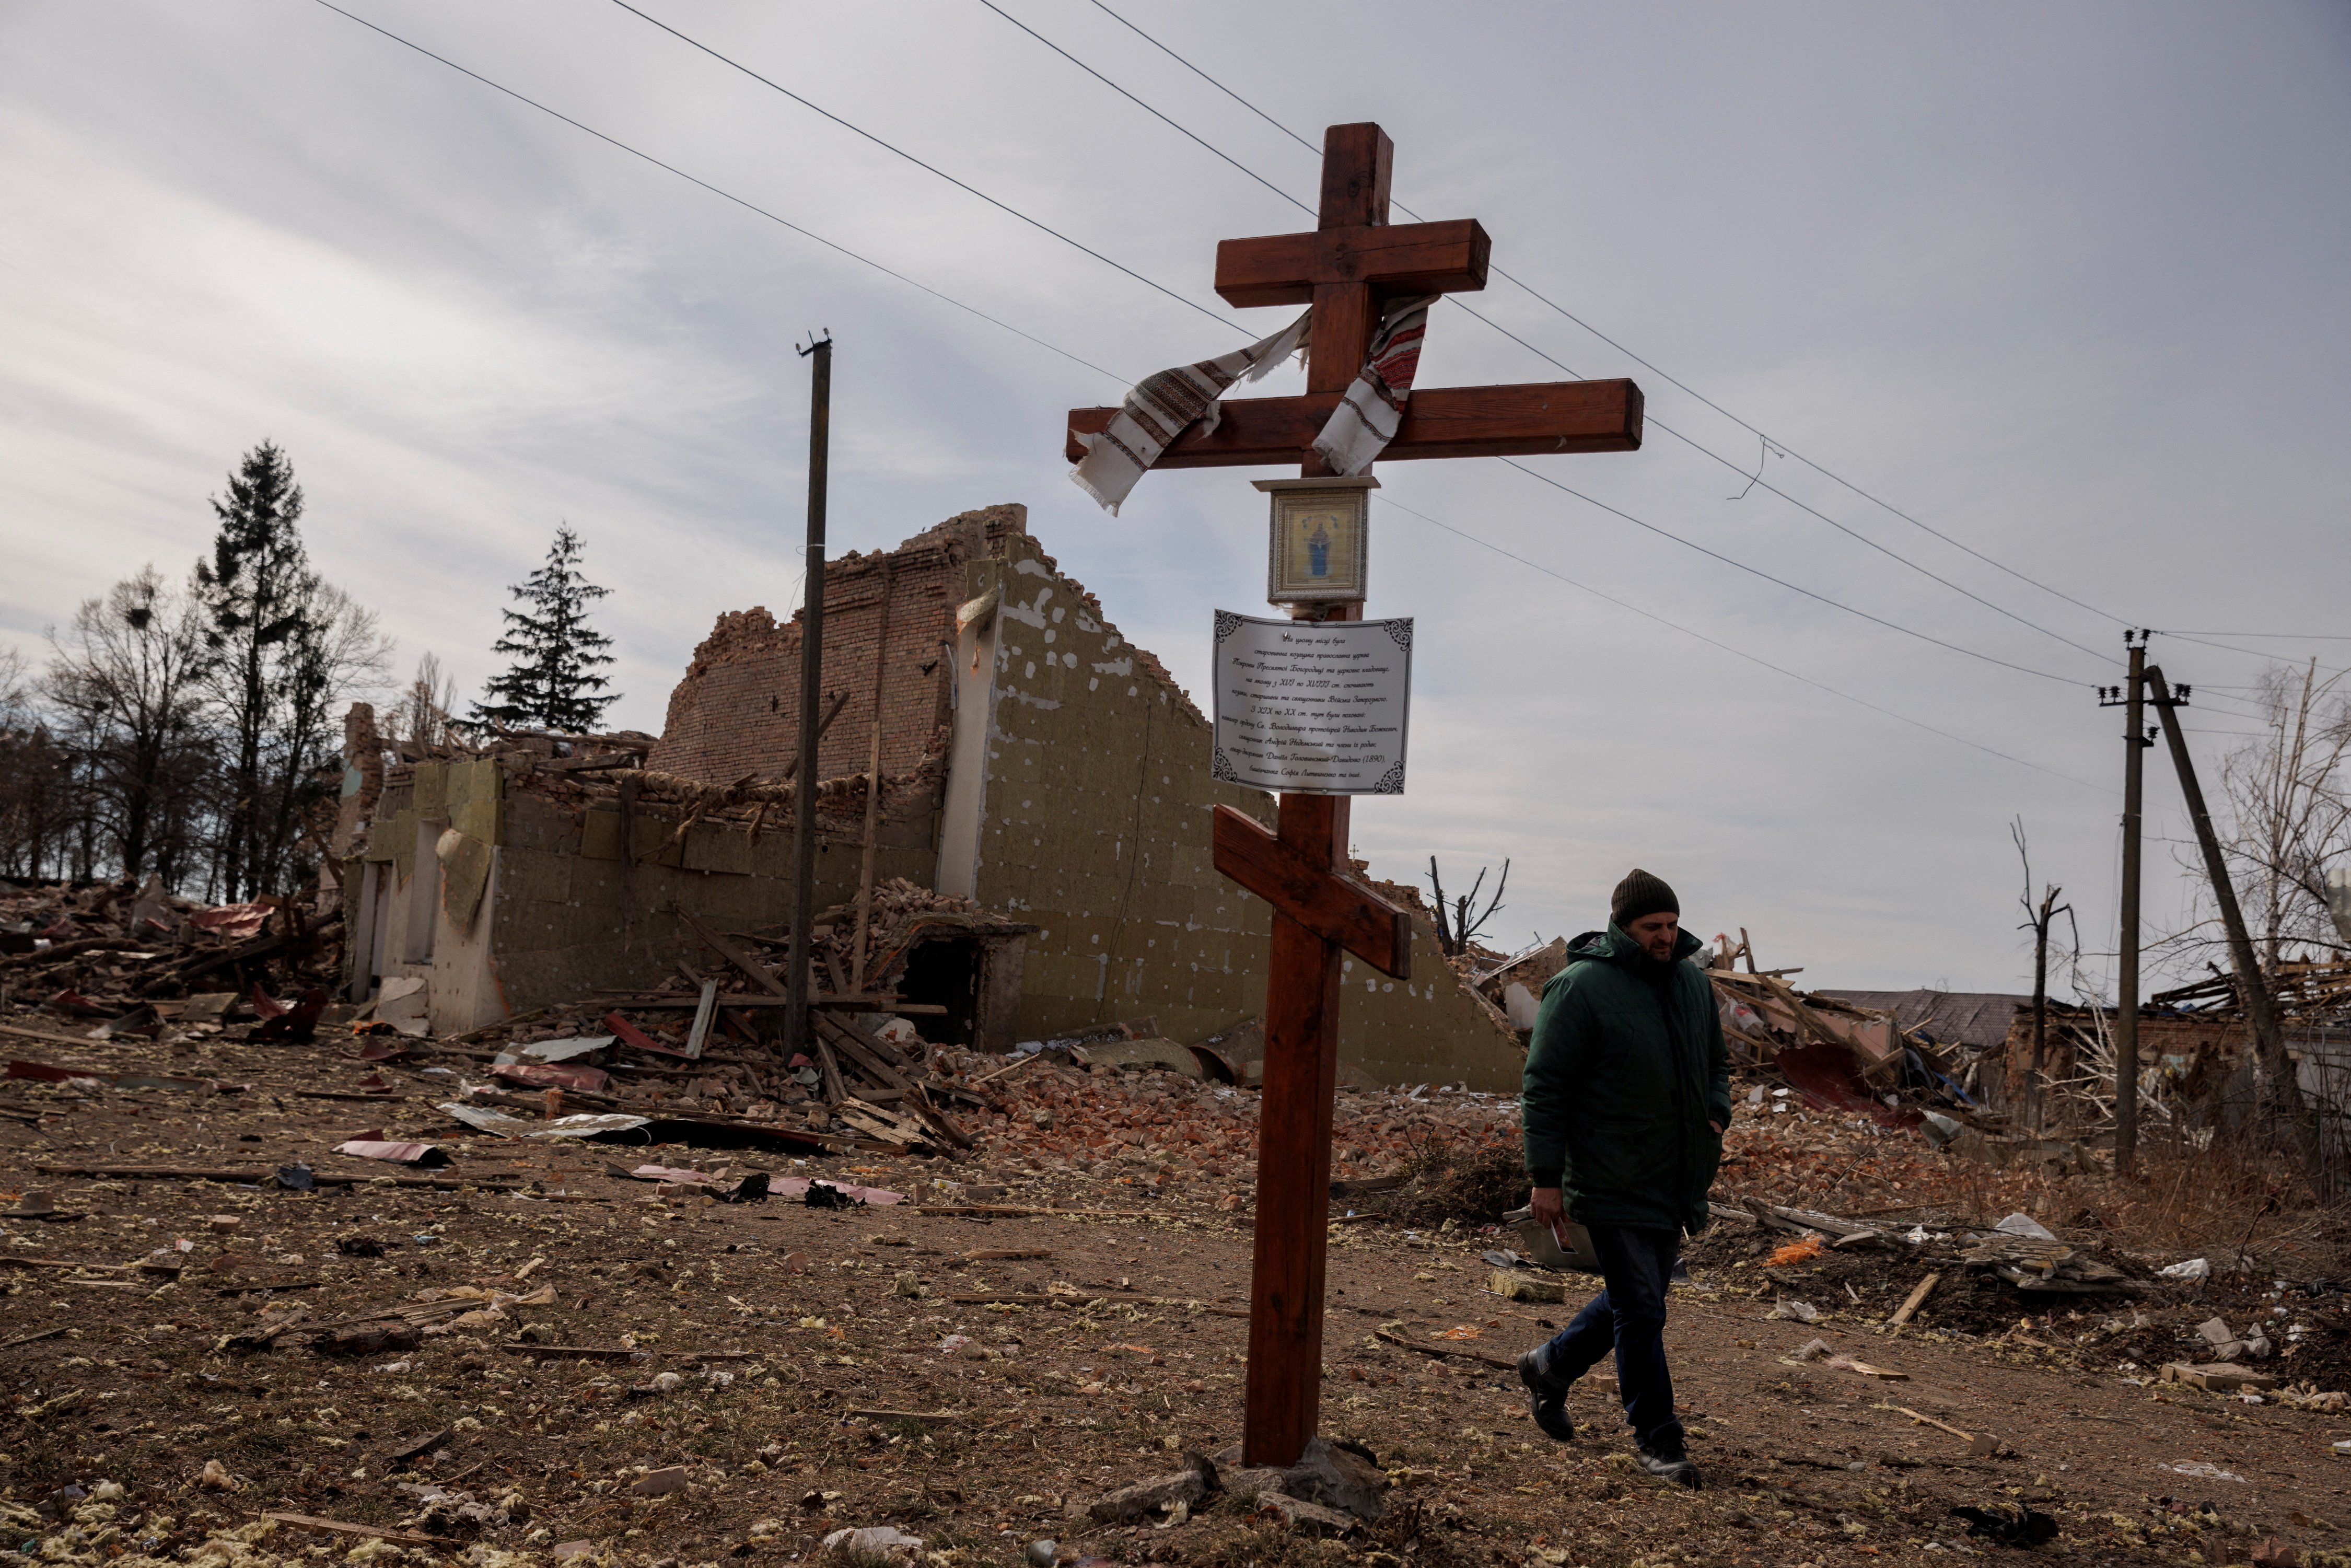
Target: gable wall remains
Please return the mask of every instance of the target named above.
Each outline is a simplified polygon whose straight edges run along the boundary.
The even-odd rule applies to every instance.
[[[1007,504],[950,517],[892,550],[849,555],[827,563],[822,690],[848,696],[819,746],[819,780],[862,772],[867,765],[879,672],[885,776],[911,772],[942,742],[947,700],[946,662],[967,563],[1026,530],[1025,507]],[[780,623],[764,607],[721,614],[672,695],[661,740],[649,759],[649,767],[713,783],[730,783],[750,774],[775,780],[796,754],[799,741],[800,613]]]

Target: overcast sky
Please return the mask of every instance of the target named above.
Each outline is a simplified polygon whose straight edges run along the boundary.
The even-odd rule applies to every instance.
[[[2024,819],[2039,878],[2064,885],[2091,948],[2112,948],[2122,742],[2091,688],[2116,678],[2125,624],[2157,626],[2156,657],[2198,689],[2192,740],[2209,768],[2248,726],[2234,695],[2275,654],[2350,661],[2350,578],[2351,8],[2339,4],[1508,5],[998,0],[1008,12],[1273,185],[1312,204],[1316,156],[1123,25],[1120,16],[1311,142],[1330,122],[1375,119],[1396,141],[1395,195],[1426,218],[1479,218],[1502,267],[1594,329],[1498,277],[1471,305],[1580,375],[1636,377],[1652,417],[1642,452],[1527,460],[1536,475],[1902,631],[1763,580],[1491,460],[1384,465],[1370,612],[1418,617],[1410,794],[1357,804],[1356,839],[1380,875],[1416,879],[1436,852],[1453,882],[1511,858],[1499,946],[1598,925],[1611,884],[1636,862],[1672,881],[1699,934],[1747,927],[1762,958],[1822,985],[2021,989],[2030,983],[2009,821]],[[1241,469],[1152,475],[1111,520],[1064,477],[1064,411],[1273,329],[1285,311],[1228,311],[1209,289],[1217,240],[1311,226],[1299,209],[974,1],[643,5],[677,29],[1204,308],[1160,294],[611,5],[349,0],[352,13],[1061,350],[1053,352],[497,92],[309,0],[207,5],[11,0],[0,13],[0,426],[5,433],[0,637],[38,654],[45,628],[146,561],[183,573],[210,538],[209,495],[257,440],[285,445],[309,496],[309,546],[326,574],[380,612],[404,668],[429,649],[478,693],[501,605],[565,519],[581,533],[620,660],[614,724],[658,730],[670,688],[719,612],[792,602],[804,503],[809,329],[837,339],[831,529],[837,549],[882,548],[973,506],[1024,501],[1040,541],[1202,698],[1213,607],[1263,613],[1264,504]],[[1433,314],[1421,385],[1560,379],[1538,355],[1448,304]],[[2157,841],[2149,917],[2172,919],[2189,890]],[[2186,839],[2176,785],[2150,773],[2150,833]],[[1829,472],[1782,456],[1667,375]]]

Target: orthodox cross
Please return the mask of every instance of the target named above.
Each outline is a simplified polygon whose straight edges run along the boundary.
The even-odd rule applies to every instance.
[[[1280,797],[1276,834],[1228,806],[1216,808],[1212,841],[1217,869],[1270,904],[1271,915],[1243,1459],[1247,1466],[1290,1466],[1314,1435],[1319,1413],[1330,1157],[1343,952],[1398,979],[1408,977],[1411,918],[1348,874],[1350,798],[1285,790]],[[1312,442],[1364,363],[1388,299],[1484,288],[1491,242],[1476,220],[1390,225],[1387,220],[1394,145],[1375,123],[1332,126],[1326,132],[1318,225],[1312,232],[1223,241],[1218,246],[1215,288],[1232,306],[1312,305],[1307,392],[1301,396],[1226,400],[1213,433],[1193,425],[1165,448],[1154,468],[1301,463],[1305,477],[1331,473]],[[1414,389],[1385,460],[1635,450],[1641,444],[1643,395],[1630,380]],[[1074,464],[1087,454],[1080,436],[1103,432],[1116,409],[1071,410],[1066,455]],[[1361,620],[1361,602],[1292,609],[1301,618]]]

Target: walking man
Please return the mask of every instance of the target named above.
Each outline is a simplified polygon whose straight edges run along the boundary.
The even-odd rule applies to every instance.
[[[1697,1488],[1702,1478],[1687,1456],[1663,1343],[1668,1283],[1684,1231],[1695,1234],[1708,1223],[1708,1198],[1730,1114],[1727,1054],[1710,981],[1690,959],[1701,944],[1679,928],[1677,898],[1666,882],[1636,867],[1614,890],[1609,927],[1573,942],[1567,965],[1545,988],[1523,1075],[1521,1120],[1532,1217],[1558,1233],[1565,1218],[1581,1223],[1591,1236],[1605,1284],[1563,1332],[1517,1362],[1538,1427],[1562,1443],[1574,1437],[1564,1402],[1571,1384],[1614,1349],[1623,1406],[1645,1469],[1673,1483]]]

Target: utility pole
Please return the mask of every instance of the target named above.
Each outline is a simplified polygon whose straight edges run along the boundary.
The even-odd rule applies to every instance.
[[[787,965],[787,1051],[814,1054],[808,1014],[814,885],[816,758],[820,725],[830,386],[831,342],[828,332],[797,352],[811,361],[811,402],[805,557],[805,583],[800,648],[799,734],[793,806],[794,884]]]
[[[2126,1176],[2134,1170],[2137,1141],[2137,1037],[2139,990],[2143,752],[2154,745],[2153,731],[2144,725],[2146,630],[2126,630],[2129,670],[2126,688],[2101,688],[2101,706],[2126,708],[2126,753],[2119,924],[2118,1010],[2116,1032],[2116,1172]]]
[[[2293,1062],[2286,1060],[2282,1032],[2266,977],[2260,968],[2174,707],[2187,701],[2190,689],[2184,684],[2175,695],[2158,666],[2145,667],[2146,687],[2155,705],[2189,813],[2225,930],[2236,974],[2236,988],[2253,1036],[2261,1110],[2264,1116],[2284,1119],[2304,1167],[2315,1177],[2319,1165],[2316,1132],[2302,1116],[2302,1098]]]

